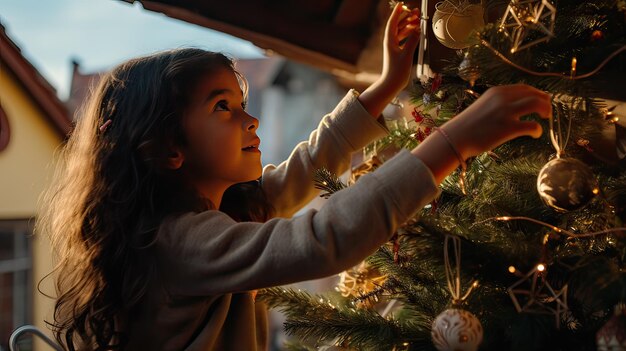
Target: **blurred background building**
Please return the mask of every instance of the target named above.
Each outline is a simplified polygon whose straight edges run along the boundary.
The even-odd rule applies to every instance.
[[[4,27],[0,26],[0,250],[0,348],[6,348],[10,332],[19,325],[34,323],[43,328],[43,317],[51,305],[37,290],[39,278],[50,272],[53,266],[49,246],[32,235],[34,220],[36,216],[38,198],[46,183],[55,151],[72,128],[68,112],[63,102],[58,99],[55,90],[39,73],[22,54],[20,50],[7,35]]]

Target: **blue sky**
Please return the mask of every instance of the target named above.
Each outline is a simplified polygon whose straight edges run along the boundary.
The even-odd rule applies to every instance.
[[[137,3],[133,5],[119,0],[0,0],[0,21],[13,41],[19,46],[23,54],[57,90],[59,95],[63,100],[67,97],[71,75],[71,58],[77,58],[84,72],[98,71],[109,68],[126,59],[160,50],[185,46],[192,46],[217,51],[225,52],[237,58],[256,58],[263,57],[263,51],[246,41],[215,31],[176,20],[154,12],[145,10]]]

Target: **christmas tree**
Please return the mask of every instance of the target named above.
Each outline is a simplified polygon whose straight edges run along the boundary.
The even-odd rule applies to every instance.
[[[626,101],[626,1],[533,0],[529,1],[483,1],[482,5],[449,0],[439,4],[433,18],[433,30],[443,44],[453,48],[466,47],[449,60],[448,69],[427,80],[414,82],[412,93],[413,113],[408,123],[395,123],[389,136],[375,144],[378,151],[386,147],[412,148],[429,135],[432,128],[454,117],[491,86],[526,83],[552,94],[554,118],[543,122],[544,132],[542,139],[519,138],[467,162],[466,168],[451,175],[441,185],[442,195],[398,231],[394,239],[358,266],[343,273],[336,292],[317,295],[286,288],[274,288],[263,291],[258,297],[286,314],[285,330],[303,342],[289,346],[296,350],[325,348],[376,350],[626,350],[626,313],[619,303],[626,302],[626,192],[626,116],[620,115],[613,100]],[[477,5],[498,13],[498,19],[479,24],[462,44],[453,29],[465,18],[472,17]],[[318,183],[326,197],[347,185],[320,169]],[[354,176],[373,170],[381,162],[376,155],[354,172]]]

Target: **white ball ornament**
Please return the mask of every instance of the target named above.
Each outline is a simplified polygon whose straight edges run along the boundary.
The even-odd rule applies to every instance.
[[[433,323],[431,333],[433,344],[440,351],[473,351],[477,350],[483,339],[483,329],[479,320],[470,312],[460,309],[451,308],[444,311],[436,317]]]
[[[432,28],[436,38],[446,47],[454,49],[462,49],[470,46],[468,38],[472,31],[479,29],[485,25],[483,17],[483,7],[479,4],[470,4],[466,1],[459,2],[459,1],[446,0],[436,4],[436,10],[432,19]]]
[[[622,304],[618,304],[615,309],[615,312],[611,319],[600,329],[598,331],[596,335],[597,351],[626,351],[626,307]]]

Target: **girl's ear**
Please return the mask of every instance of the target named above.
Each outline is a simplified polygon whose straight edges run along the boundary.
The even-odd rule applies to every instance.
[[[166,158],[166,167],[173,170],[177,170],[177,169],[181,168],[184,162],[184,156],[181,150],[177,148],[171,148]]]

